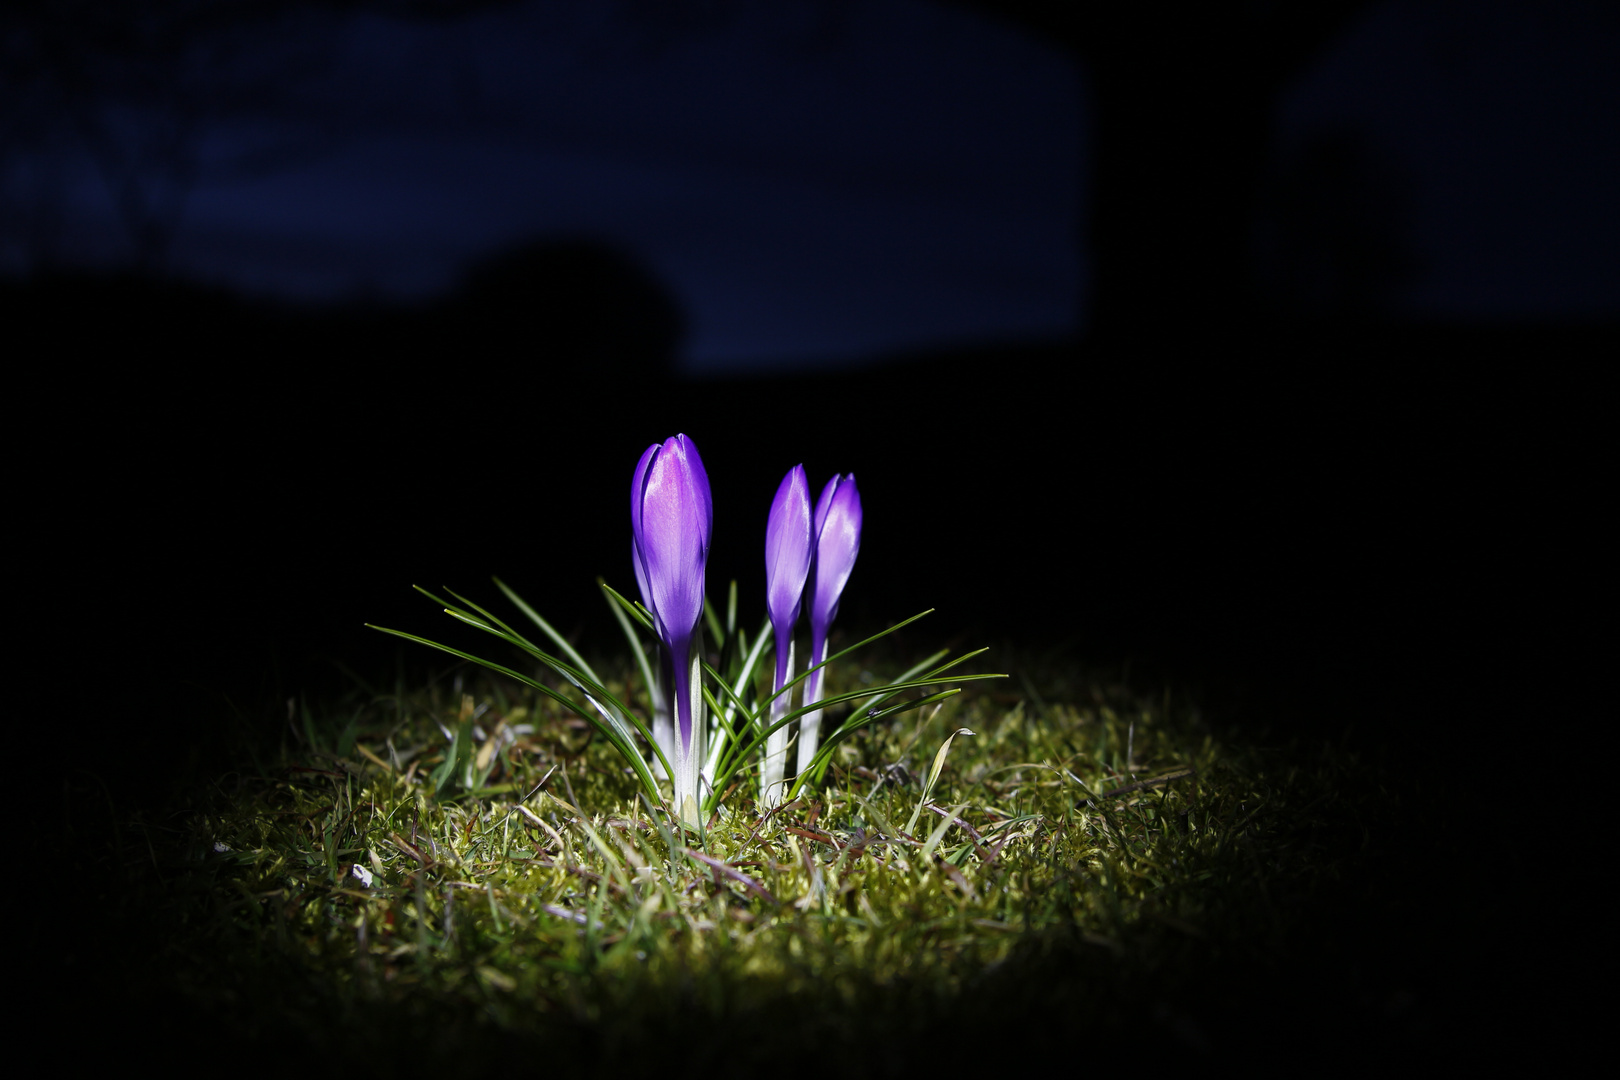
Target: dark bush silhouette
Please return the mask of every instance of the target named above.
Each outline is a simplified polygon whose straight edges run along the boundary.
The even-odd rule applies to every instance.
[[[538,363],[541,375],[552,378],[660,377],[670,369],[682,338],[684,321],[677,302],[665,285],[628,253],[596,239],[571,237],[534,241],[506,250],[470,267],[445,312],[460,343],[483,354],[480,358]]]
[[[1257,270],[1264,299],[1280,316],[1291,317],[1360,319],[1386,315],[1416,265],[1409,236],[1406,186],[1397,169],[1385,162],[1363,133],[1351,128],[1335,128],[1314,132],[1284,157],[1262,196]]]

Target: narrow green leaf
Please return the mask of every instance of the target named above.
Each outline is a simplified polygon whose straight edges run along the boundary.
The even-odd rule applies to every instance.
[[[927,794],[931,792],[936,783],[948,754],[950,746],[955,737],[962,735],[975,736],[976,733],[964,727],[956,729],[951,735],[947,737],[934,758],[927,781],[926,788]]]
[[[735,634],[737,629],[738,591],[738,583],[736,579],[732,579],[729,585],[726,624],[726,636],[729,642]]]
[[[912,833],[924,807],[928,802],[948,754],[951,744],[957,735],[965,734],[971,736],[976,734],[967,728],[959,728],[945,739],[935,756],[920,799],[908,823],[907,834]]]
[[[717,647],[723,649],[727,640],[721,623],[714,608],[705,595],[703,612],[706,623]]]
[[[953,688],[930,695],[909,700],[869,714],[859,723],[842,725],[825,739],[812,760],[810,769],[798,776],[784,801],[790,801],[797,796],[808,778],[824,767],[837,747],[858,731],[880,720],[945,700],[962,692],[960,688]]]
[[[655,622],[647,610],[639,601],[633,602],[627,599],[599,578],[597,583],[611,599],[625,610],[629,616],[642,625],[644,629],[657,636],[657,632]]]
[[[944,819],[931,832],[924,844],[922,851],[922,861],[926,864],[931,855],[950,827],[955,824],[955,820],[969,804],[964,802],[949,811]]]
[[[492,634],[528,652],[560,674],[579,690],[599,713],[619,730],[628,741],[630,733],[626,718],[632,710],[607,690],[589,669],[577,669],[542,650],[485,609],[447,589],[451,594],[479,613],[481,619],[453,606],[446,607],[446,612],[459,620]],[[605,699],[612,707],[611,712],[601,704],[598,698]]]
[[[354,715],[348,722],[340,734],[335,749],[336,756],[340,758],[347,758],[351,754],[359,729],[359,725],[362,712],[357,710]]]
[[[625,636],[642,677],[650,708],[656,710],[662,691],[658,686],[651,664],[639,638],[632,626],[624,606],[615,600],[616,595],[606,585],[604,580],[599,577],[596,582],[603,589],[608,605],[618,622]]]
[[[576,649],[525,601],[502,581],[499,577],[492,577],[494,582],[514,605],[522,611],[551,638],[576,667],[589,676],[594,682],[599,683],[603,681],[593,670]]]
[[[916,677],[948,654],[948,650],[941,649],[905,671],[895,681],[905,681]],[[869,710],[880,706],[887,697],[879,697],[873,699],[850,714],[849,721],[858,720],[863,713]]]
[[[318,752],[322,751],[323,747],[315,727],[312,714],[306,702],[301,702],[302,724],[305,736],[312,750]]]
[[[614,725],[604,723],[596,713],[587,710],[571,699],[528,675],[504,665],[414,634],[366,623],[372,629],[421,644],[480,665],[530,687],[557,702],[590,724],[614,746],[633,768],[644,787],[655,800],[662,802],[662,796],[648,766],[636,749]],[[669,771],[670,765],[639,719],[632,714],[631,718],[649,742],[653,751]]]
[[[609,847],[591,825],[588,817],[582,814],[579,819],[579,824],[587,836],[590,842],[603,857],[612,876],[621,889],[630,892],[629,882],[618,854]]]

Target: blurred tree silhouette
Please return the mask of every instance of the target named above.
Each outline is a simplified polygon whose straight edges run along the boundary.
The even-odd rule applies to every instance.
[[[113,212],[129,239],[136,269],[158,269],[179,225],[189,196],[200,182],[257,176],[329,147],[342,133],[310,128],[309,118],[320,119],[319,110],[300,110],[304,122],[295,126],[279,123],[299,106],[299,91],[328,68],[335,47],[334,20],[347,13],[371,11],[407,18],[449,18],[511,2],[507,0],[7,0],[0,8],[0,257],[32,271],[62,261],[62,212],[71,165],[87,158],[106,188]],[[206,139],[227,130],[230,140]]]
[[[214,173],[243,173],[284,158],[293,148],[284,138],[257,138],[223,159],[207,160],[202,151],[204,135],[234,121],[270,111],[288,85],[323,62],[326,47],[322,35],[308,33],[310,20],[319,17],[323,4],[236,0],[145,0],[136,4],[107,0],[17,0],[0,7],[0,223],[12,257],[35,269],[58,262],[65,177],[75,159],[88,158],[104,184],[114,213],[129,237],[135,265],[146,270],[159,265],[178,225],[191,189]]]

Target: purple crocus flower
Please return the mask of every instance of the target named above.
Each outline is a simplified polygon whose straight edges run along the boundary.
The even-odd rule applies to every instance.
[[[712,527],[712,501],[709,483],[696,446],[683,434],[647,448],[637,465],[632,486],[632,532],[638,584],[668,657],[673,703],[672,731],[675,805],[682,820],[698,824],[698,778],[704,743],[698,639],[705,598],[705,571]]]
[[[808,481],[802,465],[793,466],[780,484],[768,516],[765,548],[767,605],[775,636],[776,670],[774,689],[780,693],[792,678],[794,663],[793,630],[800,614],[804,587],[810,569],[812,533]],[[761,777],[761,804],[772,807],[780,802],[789,733],[785,726],[768,735]],[[791,693],[782,693],[772,702],[771,723],[775,723],[789,710]]]
[[[846,476],[835,475],[824,488],[816,504],[813,521],[814,545],[811,617],[812,650],[809,663],[813,668],[825,661],[828,632],[837,612],[842,593],[855,563],[859,551],[862,523],[862,509],[853,473]],[[816,710],[801,718],[798,751],[798,773],[807,771],[818,747],[821,710]],[[805,690],[805,705],[822,699],[823,670],[810,673]]]

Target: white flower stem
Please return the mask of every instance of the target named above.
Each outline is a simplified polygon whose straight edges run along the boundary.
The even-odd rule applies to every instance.
[[[799,723],[799,736],[796,775],[802,775],[808,772],[819,745],[819,728],[823,710],[817,709],[802,716]],[[821,700],[823,696],[823,677],[825,673],[825,668],[812,672],[806,680],[803,704],[809,705]],[[825,659],[826,642],[813,643],[810,665],[813,669]]]
[[[768,808],[779,804],[785,790],[784,777],[789,737],[788,726],[783,726],[767,736],[765,754],[761,774],[761,805]],[[778,665],[777,677],[774,689],[778,691],[792,680],[795,665],[794,644],[789,641],[784,663]],[[772,724],[777,723],[789,711],[792,693],[781,693],[772,703],[770,715]]]
[[[685,679],[677,677],[675,689],[676,705],[682,714],[675,728],[676,752],[674,758],[673,799],[677,815],[685,823],[695,828],[701,827],[701,800],[700,776],[706,738],[706,730],[701,683],[701,640],[695,633],[689,649],[689,670]]]

